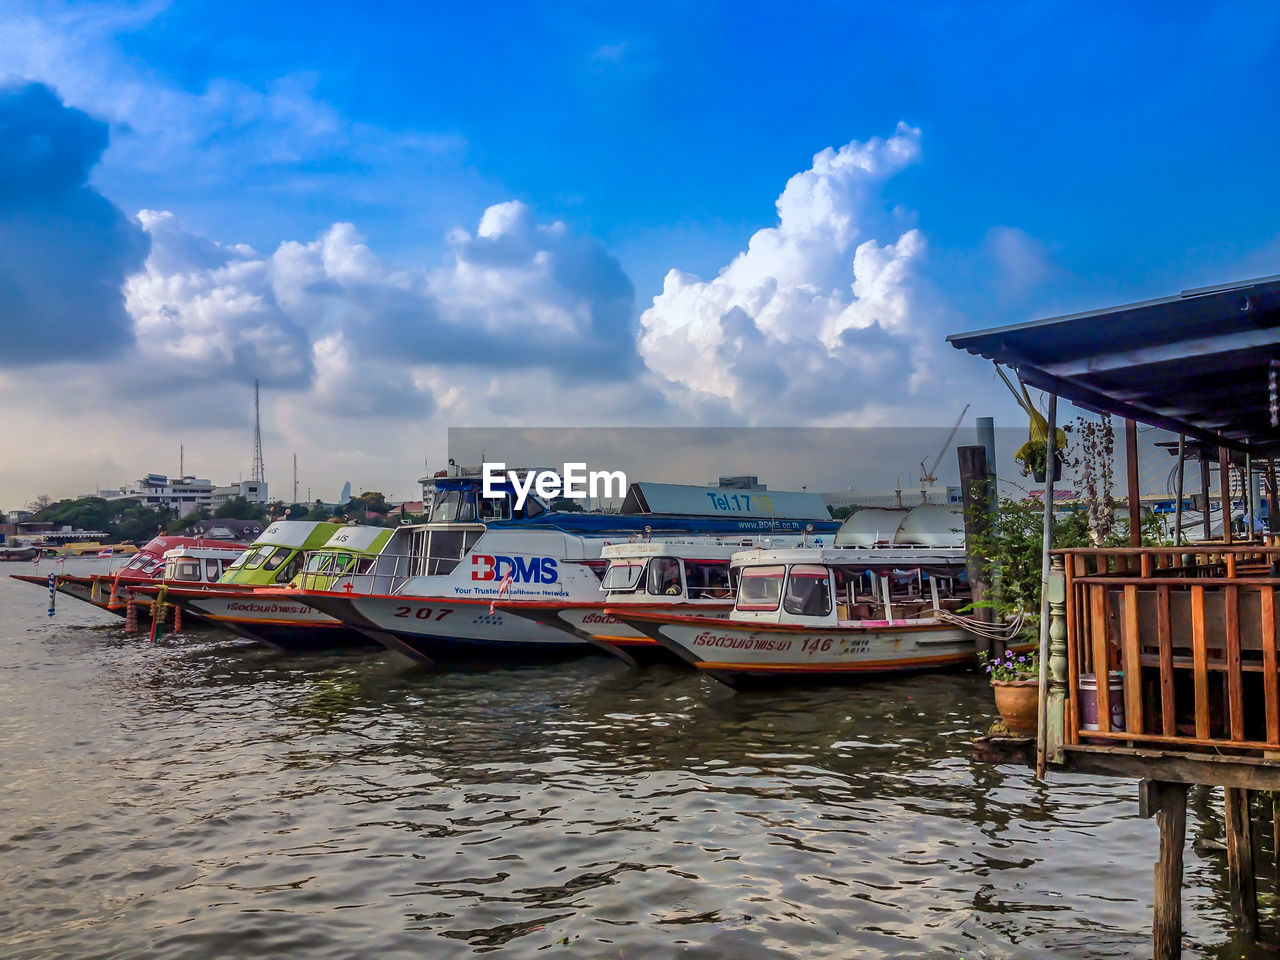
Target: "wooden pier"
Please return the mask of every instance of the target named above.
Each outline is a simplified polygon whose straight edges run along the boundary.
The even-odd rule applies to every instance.
[[[1280,793],[1280,657],[1277,648],[1277,590],[1280,586],[1280,538],[1253,528],[1239,536],[1230,523],[1233,471],[1244,474],[1240,487],[1251,514],[1259,507],[1249,495],[1255,475],[1269,481],[1269,521],[1277,522],[1274,460],[1280,453],[1280,277],[1185,292],[1176,297],[948,338],[955,346],[1013,368],[1024,383],[1048,392],[1051,436],[1058,397],[1125,420],[1129,504],[1138,503],[1137,423],[1169,428],[1199,462],[1204,541],[1155,547],[1141,545],[1134,523],[1128,548],[1047,550],[1044,573],[1045,615],[1041,625],[1041,724],[1036,741],[985,739],[974,746],[977,759],[1032,764],[1042,776],[1070,772],[1134,779],[1141,816],[1156,818],[1161,833],[1154,869],[1153,955],[1159,960],[1181,957],[1181,899],[1188,788],[1197,784],[1222,788],[1230,913],[1243,938],[1260,939],[1254,829],[1264,822],[1280,851],[1280,817],[1272,797]],[[1216,459],[1225,522],[1215,541],[1209,542],[1209,466]],[[1052,473],[1045,489],[1045,512],[1053,509]],[[1266,918],[1280,936],[1280,917]]]

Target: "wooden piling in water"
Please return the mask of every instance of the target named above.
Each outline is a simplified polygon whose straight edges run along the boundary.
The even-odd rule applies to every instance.
[[[1228,869],[1228,886],[1233,919],[1243,935],[1250,941],[1258,941],[1257,896],[1248,790],[1236,787],[1224,787],[1225,809],[1225,823]]]
[[[975,604],[984,599],[990,588],[990,573],[986,559],[980,555],[974,545],[979,535],[989,529],[991,519],[991,501],[995,494],[990,468],[987,463],[985,446],[979,445],[965,445],[957,448],[959,466],[966,549],[966,560],[968,579]],[[975,619],[989,621],[993,619],[992,610],[977,606],[973,613]],[[979,651],[992,652],[992,640],[978,636],[977,641]],[[1004,650],[995,650],[996,655],[1001,654]]]
[[[1183,877],[1183,860],[1186,826],[1187,784],[1143,779],[1139,786],[1140,815],[1147,818],[1155,817],[1160,830],[1159,853],[1154,869],[1153,960],[1180,960],[1182,938],[1181,901]]]

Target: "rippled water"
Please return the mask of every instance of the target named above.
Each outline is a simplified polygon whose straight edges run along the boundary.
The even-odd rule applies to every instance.
[[[122,638],[118,621],[64,597],[51,621],[37,587],[0,579],[0,957],[461,957],[474,955],[597,957],[1147,957],[1155,827],[1137,818],[1135,784],[1075,778],[1046,789],[1021,769],[975,765],[967,743],[991,721],[989,691],[975,675],[929,676],[850,687],[736,694],[677,667],[635,671],[607,659],[488,673],[429,674],[392,654],[285,658],[211,632],[191,631],[158,645]],[[1228,941],[1220,851],[1187,846],[1187,955],[1242,956]],[[1218,798],[1195,791],[1189,837],[1217,836]]]

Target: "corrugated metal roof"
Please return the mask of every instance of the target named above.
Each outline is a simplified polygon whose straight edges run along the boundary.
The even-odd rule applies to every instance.
[[[1183,291],[1177,296],[947,337],[955,347],[1010,367],[1029,385],[1053,392],[1079,405],[1155,425],[1218,445],[1265,454],[1280,452],[1280,432],[1270,425],[1268,375],[1272,361],[1280,361],[1280,275],[1248,281]]]

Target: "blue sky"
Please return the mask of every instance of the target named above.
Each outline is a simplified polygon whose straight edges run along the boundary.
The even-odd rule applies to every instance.
[[[86,325],[81,351],[50,335],[44,353],[0,364],[0,394],[33,407],[41,436],[85,437],[74,450],[0,473],[0,506],[44,492],[67,494],[142,474],[183,435],[197,472],[223,478],[244,468],[244,410],[234,390],[261,375],[273,396],[268,446],[308,461],[318,487],[346,479],[405,491],[448,425],[537,422],[948,423],[968,399],[1010,421],[1016,414],[981,365],[940,345],[946,333],[1159,295],[1190,286],[1280,272],[1280,198],[1272,108],[1280,91],[1280,9],[1273,4],[558,4],[324,5],[209,4],[0,5],[0,71],[12,91],[43,83],[63,106],[108,131],[104,149],[56,141],[89,164],[88,180],[39,208],[35,175],[15,173],[0,200],[0,244],[26,296],[8,299],[0,261],[0,315],[8,331],[56,331],[32,285],[55,234],[108,277],[90,285],[49,276],[50,300],[98,297],[98,307],[70,311]],[[115,385],[142,369],[183,400],[140,431],[85,414],[121,402]],[[356,420],[363,446],[337,457],[315,438],[350,433]],[[14,114],[0,125],[66,120]],[[830,171],[814,158],[829,147],[837,159]],[[108,330],[115,349],[88,350]]]

